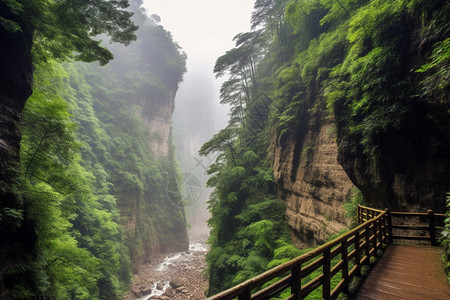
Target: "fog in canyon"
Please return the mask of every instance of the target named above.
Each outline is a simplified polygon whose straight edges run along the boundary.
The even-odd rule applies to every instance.
[[[209,217],[206,202],[211,191],[206,188],[206,171],[208,166],[215,158],[214,156],[204,157],[198,157],[198,149],[221,129],[225,127],[228,119],[229,107],[219,103],[219,93],[223,78],[216,79],[213,73],[213,69],[216,59],[234,46],[233,36],[241,32],[246,32],[250,30],[250,18],[254,2],[253,0],[212,1],[204,0],[185,1],[181,0],[144,0],[143,6],[149,16],[155,14],[160,17],[160,24],[172,34],[174,40],[187,55],[187,71],[175,97],[175,109],[172,118],[173,139],[183,175],[183,195],[191,237],[204,239],[207,232],[206,221]]]

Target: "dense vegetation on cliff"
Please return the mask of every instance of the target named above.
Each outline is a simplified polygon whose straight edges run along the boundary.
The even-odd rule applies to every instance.
[[[33,49],[35,70],[32,96],[28,99],[23,113],[20,164],[16,169],[18,176],[12,189],[16,196],[16,206],[1,209],[1,229],[6,232],[7,226],[31,227],[31,248],[14,249],[22,261],[1,270],[4,285],[0,295],[6,298],[101,299],[118,299],[129,288],[132,268],[154,251],[169,250],[174,246],[183,249],[187,247],[186,226],[183,208],[177,198],[178,186],[166,186],[178,173],[169,137],[165,140],[149,131],[148,119],[162,109],[169,108],[166,117],[169,125],[174,96],[185,71],[185,56],[173,41],[169,33],[149,19],[139,8],[141,1],[133,1],[134,22],[141,27],[136,33],[138,39],[127,47],[117,45],[106,48],[98,43],[89,41],[83,28],[96,28],[99,23],[78,26],[81,35],[70,41],[66,26],[76,26],[71,23],[59,25],[60,18],[51,19],[48,24],[32,23],[38,40],[44,40],[45,44],[37,43]],[[128,38],[115,34],[117,26],[126,26],[119,16],[115,23],[105,29],[111,36],[112,41],[129,41],[137,27],[130,24]],[[106,66],[68,61],[78,48],[83,48],[75,58],[86,61],[99,60],[102,65],[114,56],[115,60]],[[38,1],[26,3],[36,5],[47,16],[58,2],[49,1],[46,6]],[[165,143],[169,153],[165,156],[152,152],[151,145]],[[29,9],[15,1],[9,1],[17,15],[29,13]],[[9,26],[11,31],[18,30],[15,23],[1,18],[2,26]],[[114,12],[130,18],[131,13],[123,11]],[[114,1],[106,3],[100,10],[113,5]],[[27,16],[29,22],[35,22],[35,16]],[[51,34],[55,34],[59,38],[48,40]],[[126,6],[127,1],[120,1],[120,7]]]
[[[349,176],[372,205],[398,207],[403,203],[421,205],[421,201],[435,209],[445,209],[445,193],[450,189],[449,164],[449,93],[450,56],[448,19],[450,15],[450,3],[442,0],[355,1],[351,0],[256,0],[252,17],[253,31],[239,34],[235,37],[236,47],[217,59],[214,71],[218,76],[230,75],[221,87],[221,101],[231,106],[229,125],[203,146],[200,153],[207,154],[216,151],[220,153],[216,162],[208,171],[213,175],[208,184],[216,188],[210,200],[212,230],[210,240],[211,249],[207,257],[209,269],[211,294],[224,289],[272,266],[273,262],[295,253],[289,245],[282,208],[273,195],[273,181],[271,173],[271,140],[283,144],[290,135],[300,140],[307,121],[312,114],[329,115],[336,123],[340,162]],[[308,158],[310,150],[305,147],[298,156],[298,160]],[[398,183],[404,181],[407,188],[399,191]],[[426,171],[432,169],[440,175],[435,176]]]

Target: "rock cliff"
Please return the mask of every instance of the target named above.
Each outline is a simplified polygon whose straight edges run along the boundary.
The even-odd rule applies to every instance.
[[[21,114],[26,100],[31,94],[32,77],[31,50],[31,33],[25,31],[13,33],[6,30],[0,26],[0,130],[0,178],[1,182],[11,180],[14,175],[10,176],[10,171],[11,163],[18,161],[21,135],[17,128],[21,118]],[[0,17],[12,18],[15,16],[10,14],[3,7],[0,11]],[[7,188],[8,184],[2,184],[1,189],[2,194]]]
[[[13,214],[7,213],[13,210],[22,211],[27,204],[14,193],[13,186],[17,179],[15,168],[19,160],[19,155],[21,134],[18,128],[25,102],[31,94],[32,77],[31,48],[31,39],[32,35],[24,26],[21,32],[11,33],[0,26],[0,238],[0,298],[9,298],[8,292],[4,287],[4,281],[8,281],[8,272],[12,266],[17,266],[26,263],[24,253],[31,258],[36,238],[33,224],[29,222],[27,216],[21,216],[24,218],[16,218]],[[0,10],[0,17],[12,19],[21,22],[3,6]]]
[[[411,8],[388,12],[376,23],[371,34],[361,31],[363,43],[358,44],[348,37],[335,44],[336,48],[320,57],[316,50],[331,47],[332,43],[322,36],[323,48],[311,46],[314,59],[321,62],[308,78],[308,72],[313,69],[306,63],[302,75],[292,76],[291,81],[304,75],[306,88],[298,87],[304,97],[299,102],[295,116],[282,111],[280,121],[287,116],[293,119],[288,128],[272,137],[274,173],[279,197],[286,201],[286,215],[295,236],[304,241],[323,241],[324,237],[349,224],[345,218],[342,207],[353,184],[361,191],[366,204],[382,209],[388,207],[395,210],[410,211],[425,211],[429,209],[445,213],[445,194],[450,191],[450,115],[448,73],[448,18],[450,4],[440,1],[424,1]],[[300,66],[311,57],[299,53],[296,63]],[[290,99],[286,103],[292,107],[296,100],[290,93]],[[326,97],[329,113],[325,110],[321,97]],[[333,139],[327,132],[335,131]],[[356,61],[363,61],[360,66]]]
[[[156,101],[155,100],[139,101],[139,103],[143,108],[140,118],[149,131],[151,138],[148,145],[150,150],[160,158],[169,158],[171,140],[170,142],[171,121],[175,106],[175,100],[176,90],[169,92],[168,99]]]
[[[342,206],[347,200],[350,191],[353,185],[342,167],[337,160],[338,150],[336,140],[335,126],[333,120],[326,117],[326,112],[319,109],[304,116],[302,125],[293,134],[286,136],[275,136],[273,140],[274,154],[273,168],[279,198],[285,200],[287,219],[292,231],[293,240],[299,247],[310,246],[316,243],[321,243],[329,236],[350,225],[351,221],[345,216],[345,212]]]
[[[127,144],[125,157],[117,157],[118,160],[128,160],[128,156],[132,156],[130,166],[121,163],[122,170],[130,174],[133,183],[138,183],[132,187],[124,183],[122,176],[114,177],[114,193],[121,216],[130,238],[133,265],[135,272],[139,265],[156,253],[184,251],[188,249],[188,241],[184,208],[179,196],[175,166],[175,155],[173,149],[171,135],[171,121],[175,106],[175,97],[185,70],[185,62],[181,52],[177,48],[170,35],[163,27],[142,23],[137,33],[138,40],[128,46],[115,45],[110,48],[115,58],[106,66],[96,70],[100,75],[114,82],[113,86],[108,86],[109,91],[119,87],[111,96],[106,94],[101,96],[103,103],[110,102],[110,105],[105,105],[105,111],[117,119],[125,112],[126,128],[122,127],[113,119],[99,117],[105,127],[116,128],[108,133],[112,136],[117,136]],[[96,113],[100,116],[104,115],[99,104]],[[143,13],[135,8],[136,14]],[[117,170],[110,169],[109,172],[113,173]],[[138,118],[130,118],[130,115]],[[135,132],[141,132],[135,136]]]
[[[351,122],[365,122],[372,117],[368,111],[361,120],[349,118],[348,104],[339,103],[335,110],[339,112],[337,118],[339,154],[338,159],[350,178],[362,192],[368,204],[382,209],[386,207],[404,211],[424,211],[431,209],[440,212],[445,212],[445,194],[450,191],[450,107],[448,95],[449,86],[445,79],[440,83],[439,68],[444,75],[449,65],[444,63],[426,72],[416,72],[422,65],[428,62],[436,43],[448,37],[448,17],[449,5],[442,2],[440,8],[434,12],[432,21],[419,17],[416,12],[405,14],[398,22],[402,32],[398,43],[390,55],[401,57],[394,69],[380,75],[373,75],[372,80],[376,80],[378,76],[388,76],[383,90],[392,91],[389,101],[374,108],[385,113],[376,123],[384,123],[383,119],[389,120],[389,125],[371,125],[385,128],[372,136],[373,144],[370,155],[363,145],[364,135],[351,133],[349,129]]]
[[[445,193],[450,190],[450,178],[449,174],[450,164],[450,133],[449,118],[445,115],[444,108],[434,107],[428,103],[423,103],[410,113],[404,127],[400,129],[391,129],[384,133],[378,142],[380,155],[374,159],[367,157],[358,145],[356,138],[343,133],[339,134],[340,147],[338,159],[349,176],[362,192],[368,204],[382,209],[386,207],[397,210],[406,211],[420,211],[424,212],[429,208],[441,213],[445,212]]]

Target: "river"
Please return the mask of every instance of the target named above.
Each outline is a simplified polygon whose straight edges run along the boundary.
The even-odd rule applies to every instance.
[[[192,237],[191,234],[189,249],[188,251],[156,256],[147,263],[141,266],[138,271],[133,277],[132,287],[129,293],[123,297],[124,300],[132,300],[136,299],[143,300],[170,300],[191,300],[206,299],[205,293],[208,287],[208,281],[204,273],[206,266],[205,257],[207,250],[206,241],[207,235],[198,236]]]

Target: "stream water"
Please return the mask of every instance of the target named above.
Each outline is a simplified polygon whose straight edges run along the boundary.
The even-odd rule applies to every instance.
[[[154,299],[158,299],[158,297],[165,295],[172,295],[172,297],[166,296],[174,300],[177,291],[185,296],[190,292],[185,281],[192,281],[192,278],[181,278],[183,284],[179,287],[174,287],[180,282],[173,283],[169,283],[173,280],[172,275],[179,275],[185,271],[191,271],[191,276],[202,271],[198,263],[199,259],[203,259],[207,251],[207,248],[205,244],[198,243],[194,243],[189,245],[189,251],[170,254],[165,257],[163,261],[156,266],[155,271],[167,279],[153,282],[150,294],[140,298],[141,300]],[[189,299],[202,299],[205,297],[197,298],[193,295]],[[172,289],[172,292],[167,293],[167,289]],[[177,280],[181,280],[179,276]]]
[[[197,300],[206,298],[205,294],[208,286],[208,281],[204,274],[206,267],[205,256],[208,250],[206,242],[208,232],[194,238],[190,237],[191,242],[187,251],[167,254],[154,257],[145,264],[140,267],[138,272],[134,276],[131,291],[122,299],[127,300],[133,300],[137,299],[142,300],[187,300]]]

